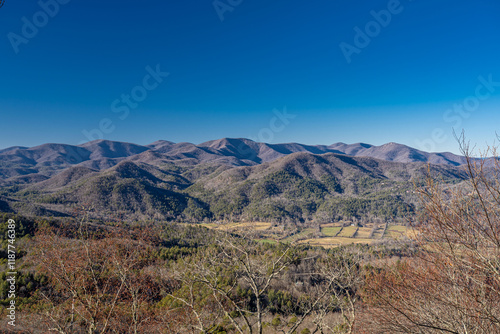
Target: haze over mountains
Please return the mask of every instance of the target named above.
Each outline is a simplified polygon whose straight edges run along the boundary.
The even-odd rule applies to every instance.
[[[258,143],[247,139],[233,139],[225,138],[198,144],[159,141],[146,145],[100,140],[77,146],[61,144],[46,144],[30,148],[12,147],[0,151],[0,211],[11,211],[28,215],[47,216],[68,216],[76,207],[91,206],[98,217],[109,219],[119,213],[131,219],[170,219],[195,221],[231,218],[256,220],[301,222],[322,219],[331,220],[343,217],[364,217],[368,215],[388,218],[401,217],[413,210],[414,200],[411,189],[413,180],[424,176],[430,162],[432,172],[447,182],[458,183],[467,177],[461,167],[466,158],[449,153],[428,153],[395,143],[378,146],[363,144],[306,145],[297,143],[279,144]]]

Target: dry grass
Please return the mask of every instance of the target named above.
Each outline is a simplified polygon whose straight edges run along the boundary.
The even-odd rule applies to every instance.
[[[392,225],[387,229],[397,231],[405,233],[408,229],[406,226],[396,225]]]
[[[246,228],[250,227],[256,230],[266,230],[271,228],[272,226],[272,224],[271,223],[261,222],[251,222],[247,223],[241,223],[240,226]]]
[[[212,229],[222,230],[245,229],[251,229],[259,231],[263,231],[271,228],[272,224],[271,223],[261,222],[248,222],[244,223],[238,223],[218,224],[214,223],[204,224],[200,224],[200,226],[203,226]]]
[[[326,225],[322,225],[321,233],[322,232],[325,236],[329,236],[331,237],[335,236],[338,232],[339,230],[340,232],[341,227],[322,227],[325,226]]]
[[[375,231],[375,233],[374,233],[372,238],[375,239],[380,239],[382,237],[382,233],[384,229],[384,225],[379,225]]]
[[[272,239],[257,239],[256,241],[261,243],[276,244],[277,244],[277,241]]]
[[[311,228],[307,229],[306,229],[301,232],[286,238],[281,241],[288,242],[293,242],[297,240],[298,239],[305,237],[309,234],[313,233],[315,229]]]
[[[320,246],[326,248],[332,248],[337,247],[342,245],[355,244],[370,244],[374,241],[372,239],[354,238],[331,237],[326,237],[328,238],[309,239],[301,241],[300,243],[306,243],[312,246]]]
[[[320,246],[326,248],[332,248],[340,245],[357,244],[371,244],[374,240],[379,239],[384,225],[380,225],[377,229],[372,239],[368,238],[372,229],[373,224],[368,224],[364,227],[359,228],[355,238],[351,237],[358,227],[352,226],[344,227],[338,236],[334,237],[339,231],[343,223],[330,223],[321,225],[321,232],[327,237],[319,238],[311,238],[311,234],[316,230],[313,228],[306,229],[294,235],[281,240],[284,242],[295,242],[300,239],[305,238],[309,238],[298,242],[302,244],[305,243],[315,246]],[[209,228],[224,231],[241,231],[250,229],[254,231],[258,231],[261,238],[255,240],[265,243],[275,243],[279,238],[273,231],[272,224],[264,222],[241,222],[236,223],[219,224],[213,223],[199,225]],[[388,227],[384,238],[397,239],[404,237],[415,239],[417,235],[417,231],[400,225],[392,225]]]
[[[406,235],[409,239],[416,240],[417,240],[418,237],[420,233],[418,230],[411,228],[409,228],[406,233]]]
[[[368,239],[370,233],[372,229],[373,228],[366,227],[362,227],[361,229],[360,227],[356,236],[356,238],[364,239]]]
[[[357,227],[353,226],[347,226],[349,227],[344,227],[342,231],[338,236],[339,237],[341,237],[350,238],[356,230]]]
[[[386,235],[393,239],[398,239],[404,237],[408,235],[408,228],[404,226],[396,225],[391,225],[393,226],[389,226],[386,232]]]

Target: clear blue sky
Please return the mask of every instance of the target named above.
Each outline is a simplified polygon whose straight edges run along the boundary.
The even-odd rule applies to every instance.
[[[319,144],[366,142],[377,145],[392,141],[435,151],[458,151],[451,134],[452,128],[465,129],[470,139],[482,145],[487,141],[491,143],[500,127],[500,4],[498,0],[401,0],[398,6],[396,0],[327,0],[309,1],[219,0],[217,12],[213,0],[161,0],[130,1],[62,0],[57,13],[44,14],[39,3],[7,0],[0,10],[0,148],[17,145],[32,146],[48,142],[76,144],[86,140],[84,131],[91,132],[90,138],[102,135],[106,139],[146,144],[160,139],[198,143],[224,137],[247,137],[274,142],[297,142]],[[274,108],[283,111],[284,106],[293,119],[274,121]],[[160,72],[169,72],[157,81],[147,75],[159,65]],[[371,36],[369,44],[356,34],[355,27]],[[465,103],[471,112],[453,110],[453,105]],[[138,100],[123,101],[133,90]],[[383,11],[377,24],[371,13]],[[479,76],[496,84],[484,85]],[[144,90],[144,77],[150,90]],[[55,11],[54,6],[46,6],[48,11]],[[38,32],[29,29],[33,23]]]

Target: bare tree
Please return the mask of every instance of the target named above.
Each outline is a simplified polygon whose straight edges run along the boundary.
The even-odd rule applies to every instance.
[[[204,334],[216,327],[217,321],[223,317],[231,322],[237,333],[263,333],[265,316],[270,316],[269,291],[283,284],[300,283],[297,288],[294,284],[287,287],[293,294],[297,303],[294,307],[299,315],[293,324],[279,326],[282,333],[292,334],[306,321],[315,321],[318,330],[324,333],[352,333],[356,317],[356,292],[362,280],[360,273],[360,254],[343,249],[326,254],[325,252],[309,253],[298,246],[286,243],[280,243],[273,245],[258,243],[248,237],[252,233],[247,233],[243,236],[221,231],[213,241],[213,245],[199,251],[197,255],[184,259],[165,272],[173,280],[179,284],[171,294],[172,300],[192,312],[194,321],[192,326]],[[309,263],[305,271],[298,273],[290,273],[291,269],[301,263]],[[327,320],[336,312],[342,315],[334,323]],[[250,292],[241,295],[242,290]]]
[[[146,303],[149,297],[146,291],[154,290],[154,284],[143,272],[143,268],[152,263],[152,248],[143,240],[112,231],[89,231],[88,225],[82,222],[76,232],[72,231],[74,238],[63,236],[64,232],[49,229],[39,232],[35,239],[35,250],[31,257],[31,262],[37,266],[39,272],[45,274],[49,280],[49,286],[39,293],[45,302],[44,314],[48,320],[48,330],[63,333],[80,333],[83,327],[88,334],[114,332],[127,333],[135,333],[144,332],[144,323],[148,318]]]
[[[495,149],[490,149],[478,159],[472,158],[470,147],[462,136],[460,140],[462,152],[467,159],[466,169],[469,179],[464,183],[457,185],[444,184],[429,177],[425,186],[418,189],[422,200],[424,213],[416,225],[416,235],[421,248],[418,258],[409,260],[370,276],[367,280],[367,300],[372,306],[372,316],[373,332],[429,333],[500,333],[500,249],[500,169]],[[486,159],[488,154],[492,154],[496,158]]]
[[[228,232],[222,232],[214,241],[214,245],[207,248],[196,257],[187,259],[180,264],[182,271],[179,266],[171,272],[177,272],[175,278],[186,287],[192,287],[200,283],[211,292],[211,296],[219,311],[230,320],[239,333],[245,333],[244,327],[250,333],[262,333],[263,327],[263,316],[267,311],[263,298],[273,282],[281,275],[296,258],[291,245],[282,244],[276,247],[272,247],[262,244],[258,244],[252,240],[241,236],[234,235]],[[206,333],[207,327],[200,313],[196,308],[193,302],[195,298],[191,293],[182,298],[177,295],[172,295],[173,298],[180,301],[194,313],[197,320],[199,330]],[[255,310],[252,310],[247,300],[238,295],[235,290],[241,285],[248,286],[252,293],[255,304]],[[234,314],[241,318],[244,323],[239,323],[235,318]],[[214,320],[214,315],[210,322]]]

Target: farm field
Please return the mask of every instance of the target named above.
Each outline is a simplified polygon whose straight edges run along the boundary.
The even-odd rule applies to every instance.
[[[356,231],[357,228],[354,226],[346,226],[348,227],[344,227],[338,236],[338,237],[351,238]]]
[[[409,229],[404,226],[399,226],[393,225],[395,226],[390,226],[387,228],[386,235],[393,239],[398,239],[407,236],[408,230]]]
[[[367,239],[369,239],[369,236],[371,232],[372,228],[368,227],[360,227],[356,235],[356,238]]]
[[[272,224],[271,223],[261,222],[247,222],[245,223],[234,223],[224,224],[210,223],[206,224],[204,223],[198,225],[212,229],[222,230],[241,229],[249,229],[249,228],[253,229],[257,231],[263,231],[271,228]]]
[[[256,241],[264,244],[277,244],[277,241],[272,239],[259,239]]]
[[[321,225],[321,232],[326,237],[304,239],[298,243],[309,244],[313,246],[320,246],[326,248],[333,248],[340,245],[355,244],[370,244],[376,240],[385,239],[392,239],[396,240],[405,237],[411,238],[414,237],[414,232],[405,226],[395,225],[389,225],[384,234],[385,224],[379,224],[370,239],[373,228],[373,224],[367,224],[363,227],[348,226],[341,228],[342,224],[334,224],[330,223]],[[353,236],[357,229],[357,233]]]
[[[369,244],[376,240],[372,239],[354,238],[332,237],[325,237],[327,238],[308,239],[304,240],[298,243],[303,243],[308,244],[312,246],[320,246],[326,248],[334,248],[342,245],[353,244]]]
[[[315,229],[311,228],[309,228],[304,230],[299,233],[295,234],[291,236],[281,240],[281,241],[286,242],[293,242],[297,241],[297,240],[308,236],[308,235],[313,233]]]
[[[382,239],[384,237],[383,232],[384,234],[385,224],[379,224],[375,230],[372,237],[374,239]]]
[[[322,234],[328,237],[332,237],[336,235],[341,229],[341,227],[340,226],[337,226],[333,227],[322,227],[321,230]]]
[[[370,244],[376,240],[387,239],[397,240],[403,238],[414,238],[414,232],[405,226],[397,225],[389,225],[386,230],[385,224],[379,224],[372,234],[373,227],[372,223],[365,224],[363,227],[359,227],[350,225],[342,227],[346,222],[322,224],[320,227],[322,237],[318,237],[314,238],[314,233],[319,230],[316,228],[307,228],[295,234],[282,239],[280,236],[280,231],[270,223],[262,222],[236,222],[238,223],[219,224],[215,223],[203,224],[198,225],[211,229],[234,231],[232,232],[254,230],[257,234],[257,241],[261,243],[272,243],[281,242],[292,243],[297,242],[301,244],[308,244],[312,246],[320,246],[326,248],[332,248],[340,245],[355,244]]]

